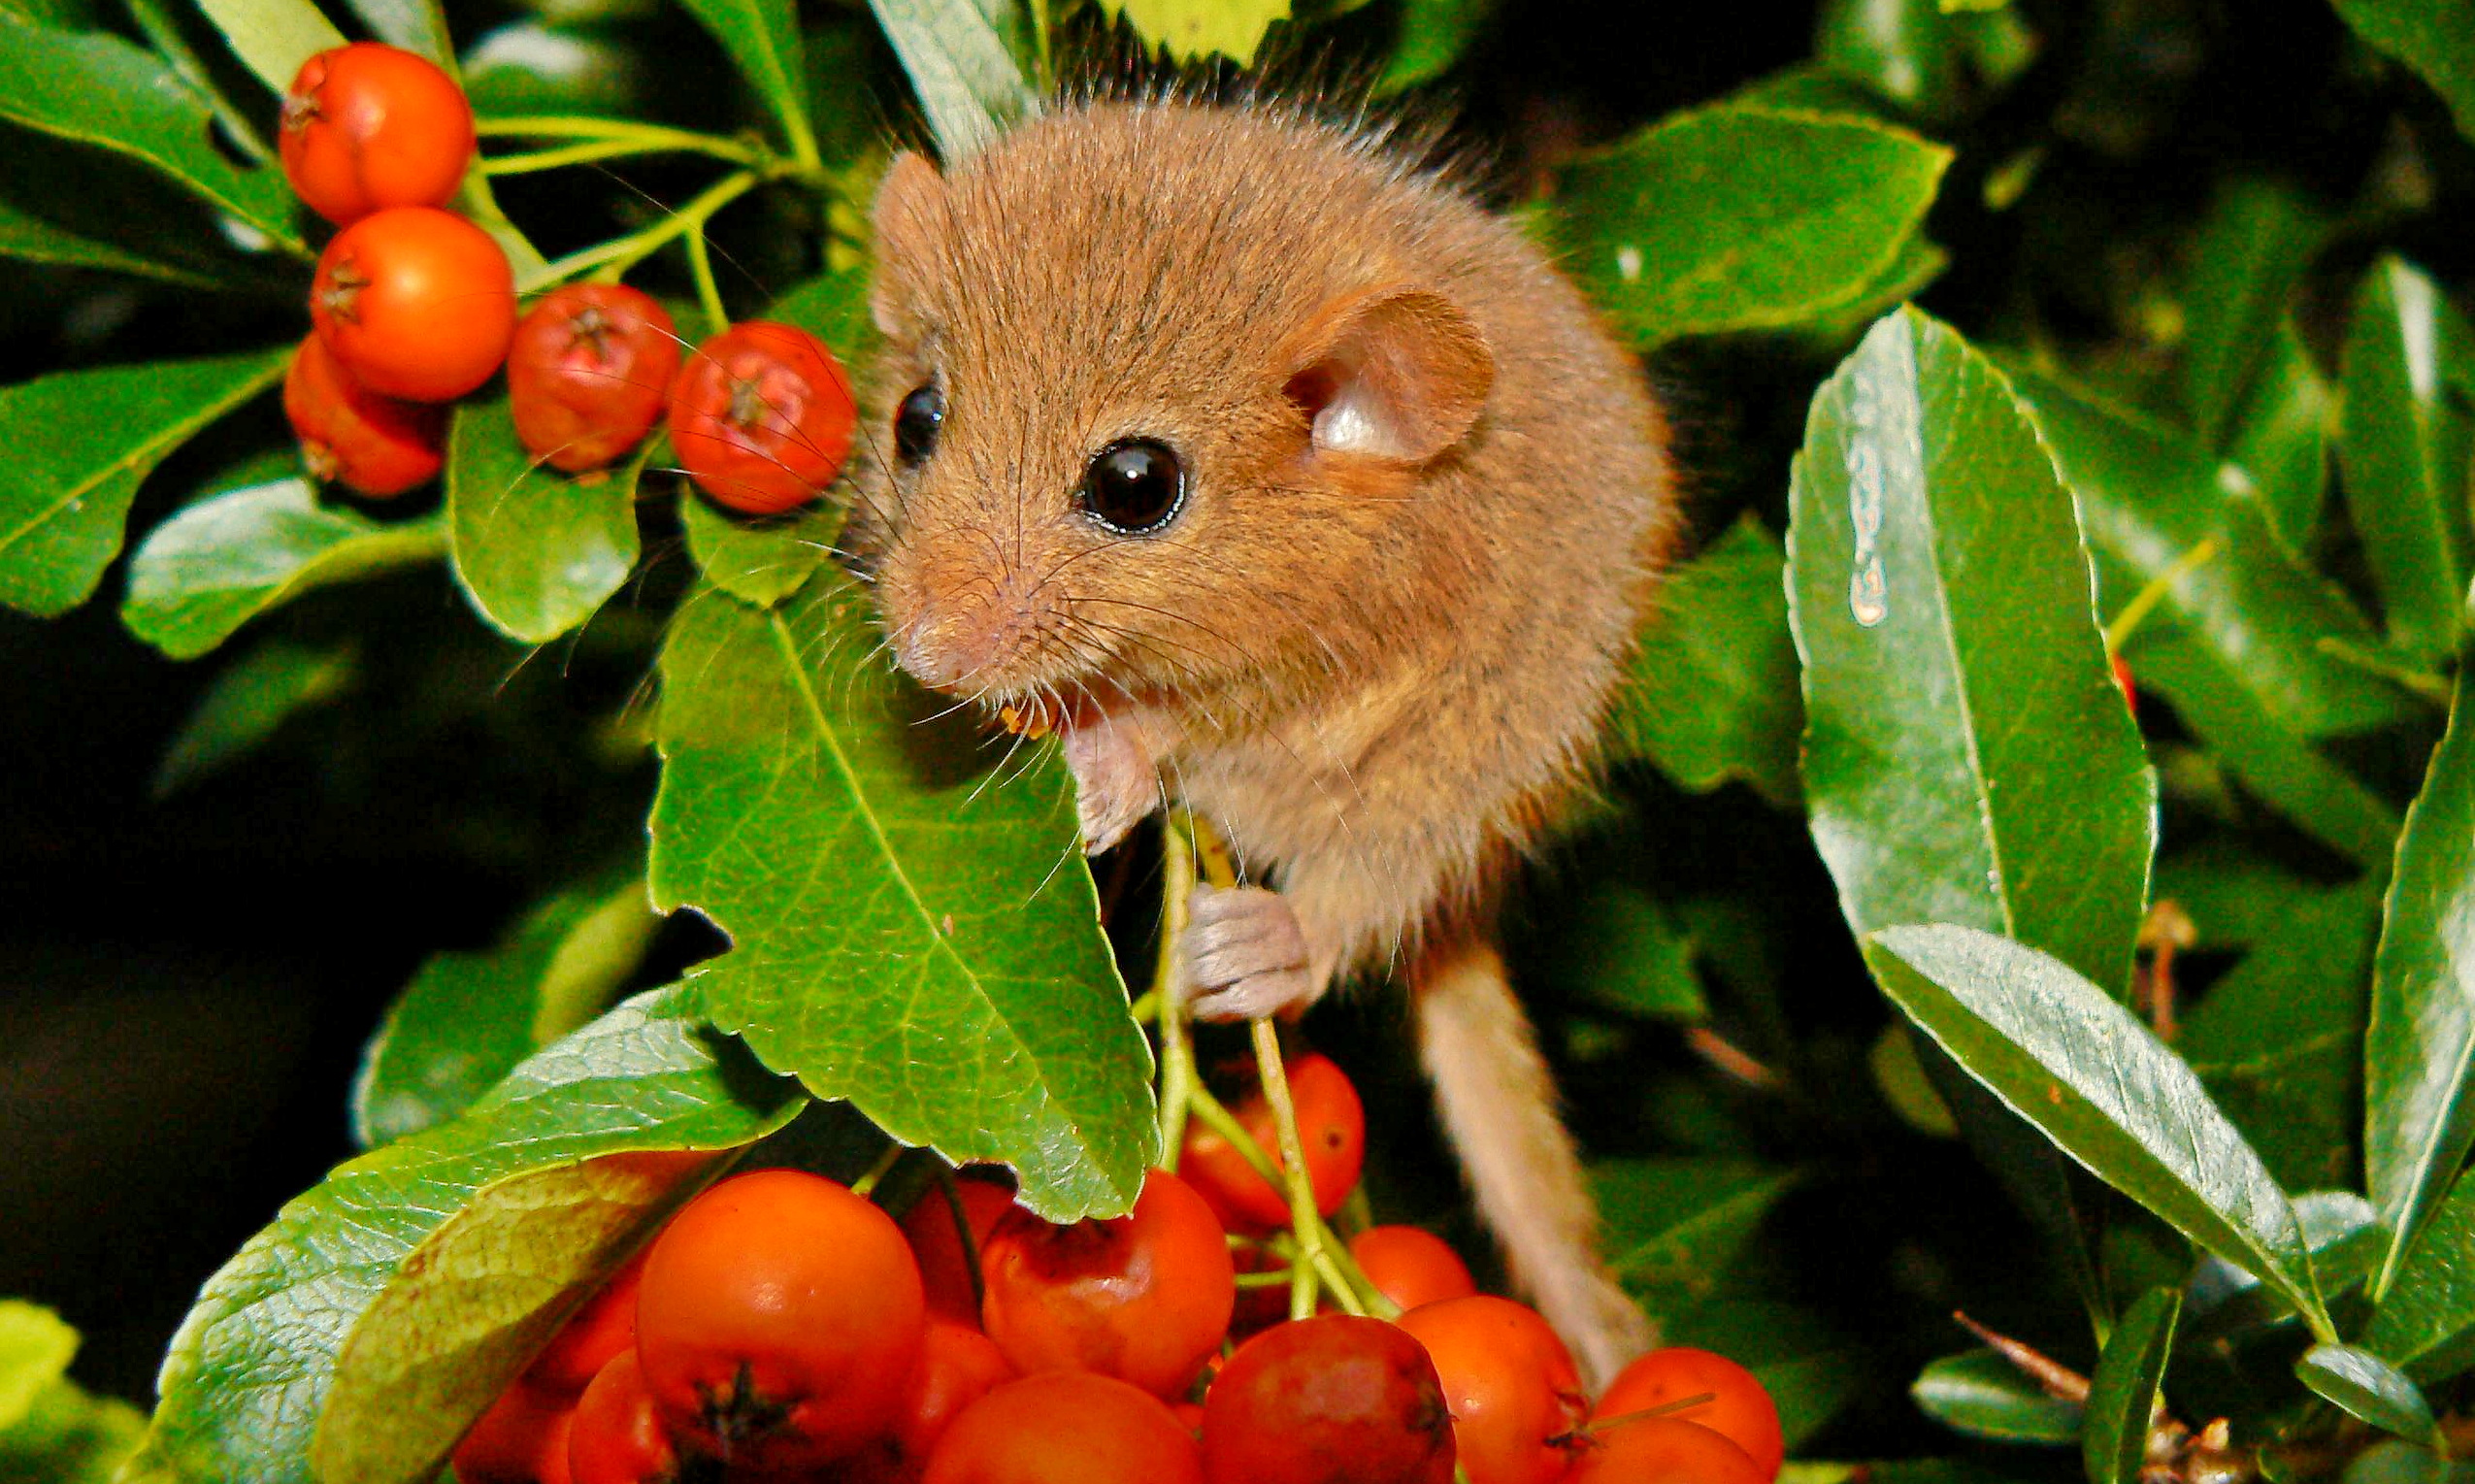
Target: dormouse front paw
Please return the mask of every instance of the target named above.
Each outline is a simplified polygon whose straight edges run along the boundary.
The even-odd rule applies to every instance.
[[[1273,891],[1252,886],[1219,887],[1197,885],[1189,899],[1189,921],[1178,942],[1194,1014],[1207,1020],[1252,1019],[1276,1014],[1309,1004],[1319,993],[1304,930],[1287,901]]]
[[[1097,715],[1062,730],[1063,756],[1076,782],[1078,821],[1086,854],[1097,856],[1117,843],[1127,833],[1159,806],[1161,797],[1157,767],[1135,727]]]

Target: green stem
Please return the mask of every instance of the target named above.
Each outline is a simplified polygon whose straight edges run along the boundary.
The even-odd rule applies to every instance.
[[[866,1172],[852,1182],[849,1188],[852,1193],[865,1199],[872,1195],[876,1187],[909,1150],[908,1146],[899,1143],[890,1143]]]
[[[482,158],[480,168],[484,174],[494,178],[547,170],[615,158],[661,152],[675,152],[674,147],[612,139],[585,141],[556,148]],[[728,154],[716,150],[709,151],[746,165],[755,166],[756,160],[744,151]]]
[[[712,267],[709,240],[700,222],[699,228],[685,238],[692,276],[700,301],[708,316],[710,332],[718,334],[727,329],[730,322]]]
[[[1163,914],[1152,994],[1157,996],[1161,1064],[1161,1167],[1174,1173],[1182,1145],[1192,1094],[1199,1086],[1183,989],[1177,978],[1177,942],[1187,922],[1187,900],[1195,880],[1195,858],[1190,826],[1181,810],[1164,832],[1163,872]]]
[[[1322,1226],[1287,1081],[1275,1023],[1267,1016],[1250,1022],[1250,1032],[1265,1098],[1272,1113],[1274,1130],[1280,1151],[1293,1228],[1304,1258],[1291,1290],[1291,1319],[1310,1318],[1314,1311],[1314,1270],[1327,1266],[1319,1237]]]
[[[2118,654],[2142,623],[2170,592],[2172,585],[2215,557],[2221,547],[2218,539],[2212,536],[2203,539],[2181,555],[2132,597],[2105,628],[2103,636],[2107,654]]]
[[[574,252],[547,265],[541,281],[556,282],[597,270],[606,279],[614,280],[674,240],[693,233],[701,234],[706,222],[720,210],[758,183],[757,174],[744,170],[733,173],[661,221],[639,232]]]
[[[254,161],[264,163],[274,158],[274,152],[245,115],[221,93],[193,49],[155,0],[128,0],[131,15],[152,48],[211,109],[235,146]]]
[[[1054,91],[1055,83],[1052,56],[1051,24],[1047,0],[1031,0],[1033,36],[1040,86],[1043,92]]]

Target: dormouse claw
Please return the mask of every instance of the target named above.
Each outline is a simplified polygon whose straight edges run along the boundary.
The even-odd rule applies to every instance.
[[[1062,732],[1063,755],[1076,782],[1078,821],[1086,854],[1097,856],[1114,845],[1159,805],[1161,795],[1156,766],[1136,729],[1101,714],[1066,726]]]
[[[1179,941],[1194,1015],[1210,1020],[1249,1019],[1277,1014],[1311,1003],[1318,993],[1305,938],[1295,912],[1279,894],[1257,886],[1218,887],[1198,884],[1189,900],[1189,922]]]

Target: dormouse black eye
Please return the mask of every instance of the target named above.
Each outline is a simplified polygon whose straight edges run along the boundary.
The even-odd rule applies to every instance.
[[[1082,508],[1104,525],[1120,534],[1150,534],[1168,526],[1179,511],[1185,491],[1185,473],[1175,451],[1152,439],[1134,439],[1110,445],[1091,461],[1077,498]]]
[[[934,451],[945,412],[944,395],[933,381],[917,387],[906,396],[898,407],[894,420],[894,438],[899,458],[905,465],[916,465]]]

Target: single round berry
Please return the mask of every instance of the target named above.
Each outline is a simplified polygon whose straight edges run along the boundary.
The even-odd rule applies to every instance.
[[[1370,1226],[1349,1241],[1350,1254],[1370,1283],[1403,1310],[1449,1299],[1472,1296],[1479,1291],[1466,1265],[1449,1244],[1418,1227],[1402,1225]]]
[[[1115,1378],[1087,1372],[1062,1371],[1032,1376],[998,1386],[963,1411],[945,1431],[930,1457],[923,1484],[1204,1484],[1197,1444],[1160,1399]]]
[[[644,1383],[639,1357],[632,1349],[616,1354],[590,1382],[576,1404],[568,1440],[567,1456],[573,1484],[675,1484],[679,1472],[679,1456],[663,1426],[652,1398]]]
[[[1756,1377],[1742,1366],[1711,1351],[1678,1345],[1652,1351],[1634,1360],[1610,1382],[1591,1413],[1594,1421],[1660,1407],[1694,1396],[1708,1394],[1713,1400],[1673,1415],[1723,1435],[1742,1449],[1760,1470],[1764,1484],[1779,1472],[1785,1452],[1782,1429],[1775,1403]]]
[[[833,355],[815,337],[791,325],[747,320],[700,345],[673,384],[669,410],[671,442],[683,469],[715,502],[747,514],[775,514],[810,502],[833,481],[847,452],[856,423],[848,378]]]
[[[428,59],[395,47],[366,41],[319,52],[301,65],[283,101],[278,148],[285,177],[306,205],[332,223],[346,225],[383,208],[442,206],[454,195],[473,160],[476,137],[473,112],[456,82]]]
[[[916,1484],[939,1440],[960,1413],[997,1386],[1017,1378],[1014,1370],[977,1328],[931,1318],[902,1406],[888,1432],[837,1468],[840,1484]]]
[[[434,478],[443,467],[445,423],[442,408],[380,396],[348,376],[314,333],[303,341],[287,370],[282,400],[286,415],[300,443],[308,471],[319,482],[339,482],[371,499],[392,497]]]
[[[1572,1466],[1560,1484],[1766,1484],[1770,1477],[1730,1438],[1707,1428],[1674,1417],[1643,1418],[1585,1434],[1577,1443]]]
[[[1583,1419],[1585,1402],[1577,1372],[1565,1346],[1541,1317],[1524,1305],[1501,1298],[1481,1295],[1435,1303],[1402,1314],[1399,1325],[1423,1343],[1440,1377],[1453,1422],[1459,1463],[1469,1484],[1544,1484],[1560,1478],[1570,1462],[1573,1432]]]
[[[1451,1423],[1436,1371],[1420,1343],[1394,1324],[1344,1315],[1324,1315],[1273,1326],[1245,1342],[1227,1362],[1204,1399],[1202,1440],[1204,1473],[1211,1484],[1450,1484],[1456,1455]]]
[[[681,356],[672,317],[651,296],[624,284],[572,283],[549,292],[520,318],[507,359],[511,410],[519,440],[530,452],[560,471],[575,473],[604,467],[635,448],[661,418]]]
[[[346,370],[376,392],[417,401],[447,401],[473,390],[488,379],[505,359],[516,324],[512,273],[502,249],[481,230],[460,216],[431,208],[406,207],[380,211],[345,228],[322,252],[313,282],[310,308],[317,335]]]

